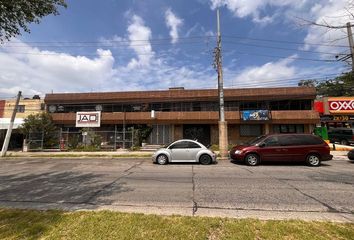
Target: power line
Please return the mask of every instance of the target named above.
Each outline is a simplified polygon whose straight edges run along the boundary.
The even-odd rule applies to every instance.
[[[275,49],[291,51],[305,52],[310,53],[316,53],[332,55],[339,55],[338,53],[328,52],[317,51],[305,50],[290,48],[279,47],[269,46],[253,44],[246,43],[240,42],[235,42],[223,41],[223,43],[239,45],[242,45],[255,47],[264,48]]]
[[[306,45],[319,46],[337,47],[340,48],[348,48],[348,46],[342,45],[337,45],[321,43],[308,43],[291,41],[275,40],[271,39],[253,38],[237,36],[233,36],[227,35],[222,37],[226,38],[232,38],[250,40],[257,41],[272,42],[288,44],[303,45],[308,44]]]
[[[98,41],[24,41],[17,43],[11,42],[4,45],[5,46],[14,46],[19,45],[24,43],[31,44],[93,44],[97,43],[100,44],[104,44],[108,42],[111,43],[122,43],[143,42],[147,42],[150,44],[154,42],[158,42],[157,43],[165,41],[170,41],[173,39],[181,40],[202,39],[215,39],[217,36],[194,36],[190,37],[169,38],[135,39],[105,39]],[[256,41],[271,42],[281,43],[285,44],[289,44],[304,45],[304,44],[316,46],[344,47],[346,48],[349,46],[342,45],[338,45],[322,43],[309,43],[290,41],[278,40],[262,38],[254,38],[241,36],[231,35],[223,35],[223,38],[240,39]],[[175,44],[170,42],[169,44]]]
[[[291,57],[272,55],[263,54],[253,53],[248,53],[231,50],[227,50],[225,51],[233,52],[239,54],[254,56],[258,56],[265,57],[281,59],[291,59],[299,61],[300,60],[307,61],[324,62],[330,63],[331,62],[339,62],[336,60],[331,60],[315,59],[309,58],[295,57]]]

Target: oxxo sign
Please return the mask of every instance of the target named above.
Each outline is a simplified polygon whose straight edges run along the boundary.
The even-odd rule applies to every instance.
[[[101,112],[99,111],[95,112],[77,112],[76,115],[76,127],[100,127],[101,119]]]
[[[350,97],[351,98],[329,98],[328,100],[329,112],[334,113],[354,113],[354,98]]]

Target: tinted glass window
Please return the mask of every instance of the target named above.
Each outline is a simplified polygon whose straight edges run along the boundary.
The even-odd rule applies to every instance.
[[[315,145],[322,144],[323,142],[323,140],[315,136],[309,135],[302,135],[301,137],[303,145]]]
[[[298,142],[296,138],[295,138],[291,135],[280,135],[282,136],[278,136],[278,140],[280,145],[283,146],[288,146],[297,145],[297,141]]]
[[[353,134],[352,133],[352,130],[344,130],[344,134],[349,135]]]
[[[258,124],[256,125],[240,125],[240,136],[258,136],[262,134],[262,125],[258,125]]]
[[[273,136],[266,138],[263,143],[267,146],[279,146],[279,144],[278,137],[276,136]]]
[[[188,148],[188,143],[190,142],[183,141],[181,142],[176,143],[171,146],[170,145],[170,149],[181,149]]]
[[[263,140],[266,136],[262,135],[263,136],[260,136],[251,140],[246,144],[250,145],[254,145],[258,143]]]
[[[188,148],[201,148],[200,145],[197,144],[193,142],[188,142]]]

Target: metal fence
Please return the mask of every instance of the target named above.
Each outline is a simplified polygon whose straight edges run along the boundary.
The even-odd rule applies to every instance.
[[[56,132],[46,133],[42,132],[30,133],[27,139],[27,149],[30,151],[38,151],[50,149],[71,150],[86,150],[109,151],[114,151],[118,149],[125,148],[129,148],[133,146],[134,140],[134,130],[128,131],[75,131],[77,132],[69,131],[64,131],[60,130]]]

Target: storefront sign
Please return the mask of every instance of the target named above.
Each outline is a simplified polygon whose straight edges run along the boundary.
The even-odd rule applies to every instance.
[[[354,97],[349,97],[347,98],[329,98],[328,101],[329,112],[332,113],[354,113]]]
[[[320,117],[320,119],[322,122],[333,121],[343,122],[354,121],[354,115],[324,115]]]
[[[241,111],[241,119],[244,121],[265,121],[270,120],[270,114],[268,110],[248,110],[244,111]]]
[[[76,115],[76,127],[100,127],[101,119],[101,112],[97,111],[99,112],[77,112]]]

